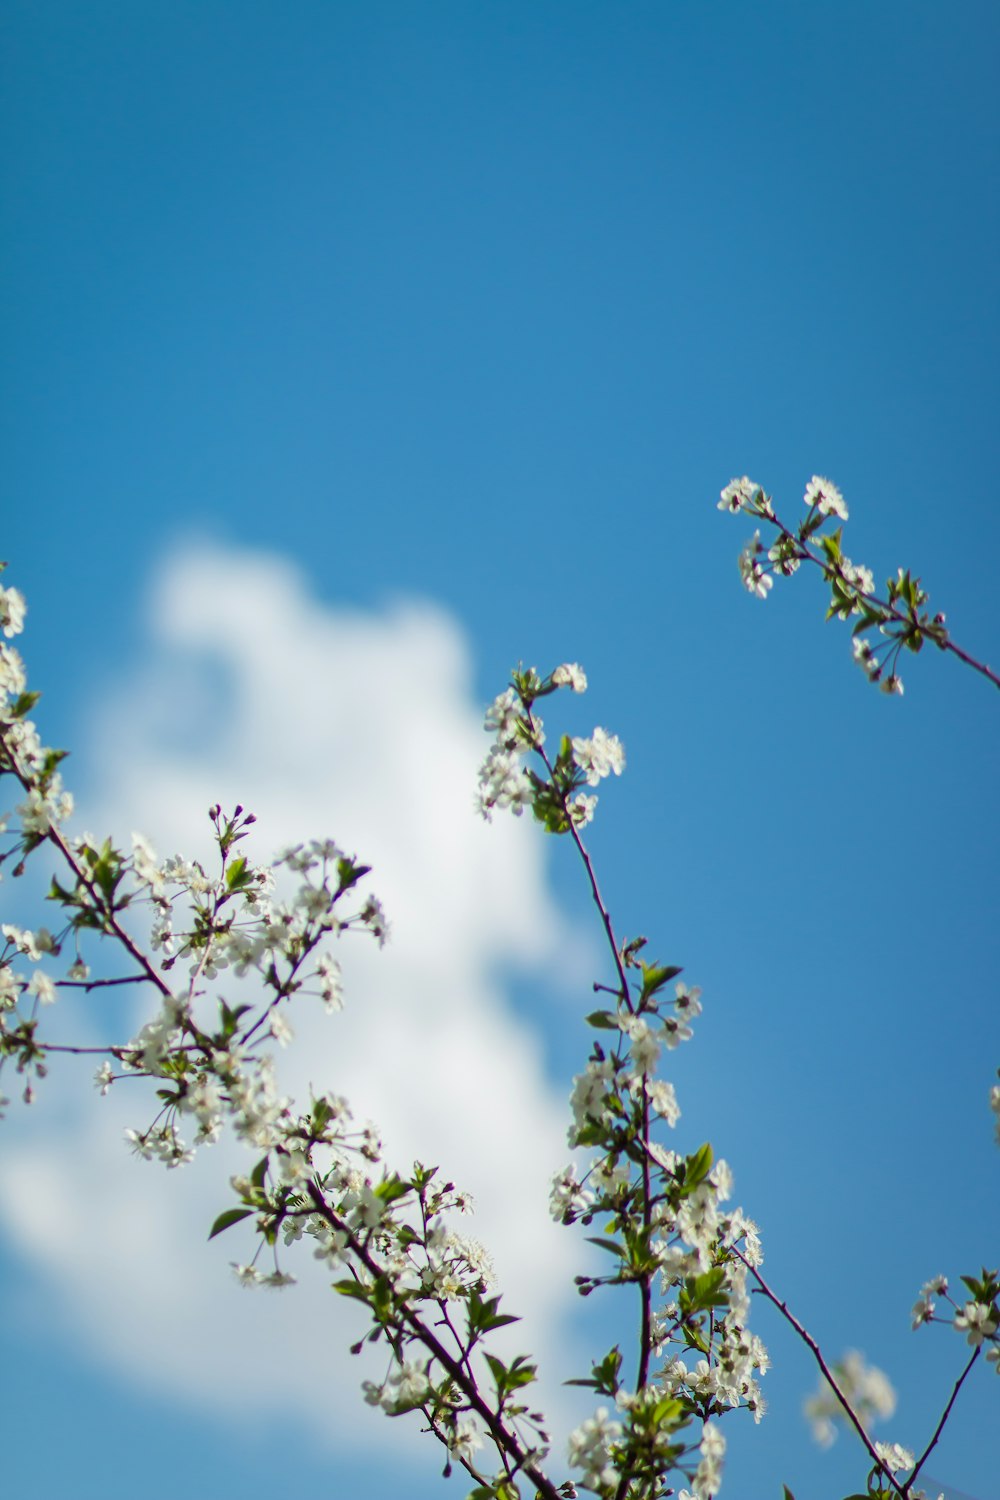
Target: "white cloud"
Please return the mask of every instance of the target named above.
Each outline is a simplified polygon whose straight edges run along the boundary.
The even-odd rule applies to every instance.
[[[381,1128],[389,1162],[433,1161],[477,1198],[474,1232],[493,1252],[508,1308],[526,1316],[513,1341],[555,1364],[580,1246],[546,1216],[548,1181],[565,1159],[566,1089],[546,1079],[539,1037],[514,1016],[505,997],[501,966],[537,966],[565,956],[568,937],[546,885],[541,837],[507,818],[487,828],[472,810],[475,769],[486,747],[464,634],[454,620],[430,604],[404,603],[376,614],[329,607],[313,598],[293,565],[273,556],[191,544],[164,561],[151,594],[150,645],[129,680],[112,689],[93,727],[84,763],[94,769],[78,823],[121,838],[140,828],[161,852],[208,853],[208,805],[241,802],[258,815],[258,858],[304,837],[329,834],[375,867],[371,881],[392,919],[393,940],[381,954],[360,940],[343,956],[349,1008],[336,1019],[300,1008],[283,1084],[302,1097],[311,1083],[343,1093]],[[127,1157],[121,1130],[152,1118],[140,1084],[99,1101],[86,1080],[59,1086],[58,1134],[51,1114],[22,1115],[0,1171],[0,1209],[9,1237],[52,1282],[62,1322],[84,1336],[96,1356],[161,1390],[216,1407],[263,1412],[278,1399],[333,1441],[371,1443],[371,1427],[356,1391],[361,1371],[344,1353],[359,1325],[304,1255],[296,1266],[310,1283],[280,1295],[245,1293],[223,1266],[246,1250],[237,1230],[205,1247],[207,1225],[230,1200],[227,1176],[246,1162],[232,1147],[203,1151],[194,1166],[172,1173]],[[390,1423],[379,1441],[392,1443],[409,1424]]]

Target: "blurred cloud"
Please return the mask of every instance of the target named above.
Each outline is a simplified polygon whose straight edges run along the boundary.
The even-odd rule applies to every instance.
[[[309,836],[330,836],[375,867],[371,882],[390,916],[393,937],[383,952],[357,938],[342,944],[348,1009],[333,1019],[303,1002],[292,1014],[297,1039],[282,1060],[282,1086],[299,1099],[313,1086],[346,1094],[358,1117],[376,1121],[389,1163],[436,1162],[481,1205],[466,1228],[491,1249],[508,1309],[528,1319],[510,1340],[555,1369],[579,1249],[547,1217],[548,1182],[567,1157],[564,1089],[546,1079],[540,1039],[511,1012],[503,975],[557,961],[564,970],[586,962],[548,892],[542,839],[508,817],[487,828],[472,809],[476,767],[486,746],[465,633],[452,617],[428,603],[405,602],[368,614],[318,602],[294,565],[278,556],[192,542],[165,558],[150,590],[146,644],[126,680],[110,684],[80,760],[92,771],[75,825],[126,840],[136,828],[161,852],[209,856],[209,804],[241,802],[258,815],[256,859]],[[171,1173],[129,1157],[121,1140],[125,1125],[144,1126],[155,1111],[143,1084],[119,1085],[100,1102],[83,1062],[74,1077],[49,1080],[59,1095],[56,1111],[18,1112],[0,1171],[0,1211],[8,1236],[50,1285],[49,1314],[103,1360],[156,1390],[254,1419],[279,1406],[337,1445],[372,1443],[371,1415],[357,1398],[362,1369],[343,1354],[364,1326],[326,1287],[327,1276],[303,1253],[286,1259],[303,1283],[281,1295],[244,1292],[224,1265],[248,1253],[238,1229],[205,1247],[208,1225],[230,1199],[228,1175],[247,1168],[247,1156],[231,1143],[204,1150],[193,1165]],[[417,1424],[383,1422],[379,1441],[391,1444]],[[90,1041],[111,1040],[88,1019]]]

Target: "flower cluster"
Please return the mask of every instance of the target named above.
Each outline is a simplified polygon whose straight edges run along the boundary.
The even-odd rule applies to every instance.
[[[534,704],[564,686],[579,694],[587,690],[587,677],[578,664],[567,662],[542,679],[534,668],[515,671],[511,684],[494,701],[485,715],[485,728],[496,736],[479,773],[478,808],[488,821],[495,809],[508,809],[518,816],[528,807],[551,832],[562,832],[583,827],[593,819],[598,799],[581,791],[584,786],[594,787],[610,774],[620,775],[625,765],[624,750],[618,738],[597,726],[590,737],[563,738],[558,755],[551,764],[543,749],[545,742],[544,723]],[[543,777],[525,762],[533,751],[541,756],[549,775]]]
[[[913,1329],[932,1322],[949,1324],[957,1331],[965,1335],[966,1342],[977,1354],[985,1349],[986,1360],[1000,1372],[1000,1271],[983,1269],[979,1277],[963,1276],[962,1281],[971,1296],[960,1305],[949,1295],[949,1282],[945,1276],[935,1276],[923,1285],[911,1315]],[[952,1316],[944,1317],[937,1315],[938,1298],[944,1298],[952,1308]]]

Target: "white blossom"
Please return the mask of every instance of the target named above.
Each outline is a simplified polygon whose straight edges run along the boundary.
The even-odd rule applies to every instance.
[[[745,545],[738,558],[738,565],[741,578],[748,591],[758,598],[765,599],[773,584],[773,577],[764,571],[759,559],[762,549],[759,529]]]
[[[22,632],[27,605],[23,596],[17,588],[5,588],[0,585],[0,627],[7,638],[9,638]]]
[[[912,1452],[900,1444],[894,1443],[876,1442],[874,1446],[879,1458],[887,1469],[894,1474],[911,1469],[914,1465],[915,1459]]]
[[[588,784],[594,786],[610,774],[620,775],[625,767],[625,755],[623,746],[617,736],[611,735],[601,727],[596,727],[591,738],[574,737],[571,743],[576,764],[584,772]]]
[[[744,475],[742,478],[735,478],[722,490],[717,508],[728,511],[735,514],[742,510],[749,510],[764,498],[761,487]]]
[[[974,1347],[981,1345],[983,1341],[997,1330],[997,1321],[990,1306],[974,1301],[970,1301],[955,1314],[954,1325],[956,1329],[966,1332],[968,1344]]]
[[[820,476],[813,475],[806,487],[804,497],[804,503],[811,508],[815,506],[821,515],[836,515],[845,522],[848,518],[848,510],[840,492],[832,482]]]
[[[566,663],[557,667],[552,674],[552,682],[557,686],[569,686],[574,693],[582,693],[586,691],[588,685],[586,675],[582,668],[576,663]]]
[[[568,1445],[570,1465],[583,1471],[583,1483],[589,1488],[598,1490],[615,1484],[618,1475],[612,1460],[612,1446],[622,1434],[622,1424],[610,1418],[607,1407],[601,1407],[569,1435]]]

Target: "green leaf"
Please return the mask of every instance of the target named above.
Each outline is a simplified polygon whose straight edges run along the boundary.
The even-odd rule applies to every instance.
[[[783,1500],[794,1500],[796,1499],[787,1485],[783,1485]]]
[[[37,691],[25,691],[20,694],[8,710],[12,717],[21,718],[32,709],[41,697],[41,693]]]
[[[623,1246],[618,1242],[613,1240],[596,1237],[586,1237],[588,1242],[608,1251],[617,1256],[621,1257],[624,1253]]]
[[[368,1302],[370,1294],[368,1289],[352,1279],[347,1279],[332,1283],[332,1289],[339,1294],[358,1300]]]
[[[376,1195],[380,1200],[388,1205],[400,1198],[407,1196],[410,1190],[409,1185],[400,1179],[398,1175],[392,1174],[377,1185],[374,1190]]]
[[[643,976],[641,999],[646,1000],[670,980],[682,972],[681,968],[677,966],[662,966],[640,962],[639,966],[642,970]]]
[[[253,1210],[248,1208],[226,1210],[216,1218],[209,1235],[210,1240],[231,1226],[252,1215]]]
[[[502,1314],[498,1311],[501,1299],[500,1295],[484,1300],[477,1291],[472,1290],[467,1300],[467,1315],[470,1333],[480,1334],[519,1321],[516,1315]]]
[[[509,1368],[507,1375],[507,1390],[514,1390],[529,1385],[535,1381],[537,1373],[537,1367],[529,1362],[526,1356],[519,1356]]]
[[[371,867],[359,863],[349,858],[345,858],[338,861],[337,867],[339,894],[342,894],[355,885],[366,875],[370,873]]]
[[[690,1192],[706,1178],[711,1170],[714,1160],[712,1148],[709,1143],[704,1143],[698,1150],[686,1159],[686,1164],[684,1180],[684,1193]]]
[[[596,1029],[617,1030],[618,1026],[617,1020],[613,1013],[606,1010],[597,1010],[587,1015],[585,1019],[589,1025]]]

